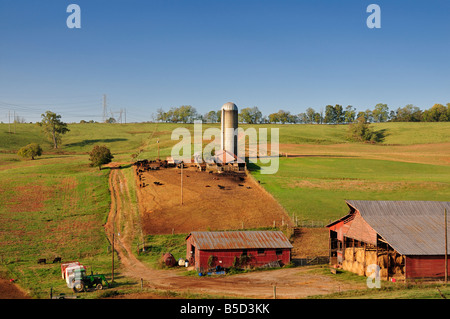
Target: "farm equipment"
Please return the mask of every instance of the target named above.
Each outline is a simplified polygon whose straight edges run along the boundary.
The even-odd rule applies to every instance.
[[[74,271],[74,276],[72,280],[72,288],[74,292],[79,292],[86,291],[90,288],[94,288],[97,290],[102,290],[104,286],[109,287],[109,284],[104,275],[100,274],[96,274],[86,275],[86,270],[81,268]]]
[[[86,275],[86,267],[79,262],[74,262],[65,263],[61,265],[61,272],[62,278],[67,282],[67,287],[73,289],[74,292],[79,292],[86,291],[90,288],[95,288],[96,290],[100,290],[104,287],[109,287],[109,284],[104,275],[100,274],[93,274],[91,270],[91,275]]]

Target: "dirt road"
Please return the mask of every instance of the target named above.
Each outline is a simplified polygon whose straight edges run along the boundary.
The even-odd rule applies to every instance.
[[[175,270],[159,270],[151,269],[136,259],[131,250],[131,243],[141,224],[138,208],[131,204],[129,191],[125,177],[121,169],[112,167],[109,180],[112,198],[111,210],[105,229],[111,241],[111,234],[114,225],[116,232],[120,228],[120,236],[115,236],[115,249],[120,259],[120,274],[135,279],[138,283],[142,279],[147,286],[157,289],[213,295],[252,298],[273,298],[274,284],[276,288],[277,298],[301,298],[311,295],[332,293],[345,290],[363,288],[359,285],[339,282],[328,276],[311,273],[310,268],[304,267],[254,272],[230,276],[212,277],[194,277],[184,276]],[[144,294],[137,297],[134,293],[133,298],[145,298]]]

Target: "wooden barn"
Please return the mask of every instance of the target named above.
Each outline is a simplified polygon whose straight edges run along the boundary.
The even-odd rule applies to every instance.
[[[446,252],[445,241],[445,210],[450,213],[450,202],[422,201],[371,201],[347,200],[346,202],[350,210],[348,214],[328,225],[329,233],[330,263],[334,265],[361,275],[369,275],[367,265],[375,264],[379,266],[381,279],[388,280],[392,279],[403,280],[418,278],[435,278],[444,277]]]
[[[286,237],[281,231],[226,231],[218,232],[192,232],[187,236],[186,241],[187,246],[186,257],[190,265],[194,265],[196,270],[203,272],[218,266],[222,268],[237,267],[259,267],[279,265],[282,266],[290,262],[292,245]]]

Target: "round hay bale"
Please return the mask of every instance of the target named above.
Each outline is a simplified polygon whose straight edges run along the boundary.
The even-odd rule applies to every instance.
[[[174,257],[171,253],[165,253],[161,258],[162,263],[167,266],[170,267],[174,267],[177,263],[176,259]]]

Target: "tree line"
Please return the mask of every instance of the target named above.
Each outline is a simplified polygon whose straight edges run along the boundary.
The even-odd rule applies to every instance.
[[[450,121],[450,102],[445,105],[441,104],[434,104],[430,109],[422,110],[416,106],[409,104],[405,106],[390,110],[387,104],[379,103],[372,109],[357,112],[353,106],[349,105],[345,108],[341,105],[328,105],[318,111],[311,107],[304,112],[296,114],[283,110],[264,116],[257,106],[242,108],[238,115],[240,123],[255,124],[342,124],[356,123],[358,119],[362,119],[368,123],[393,122],[445,122]],[[184,105],[179,107],[172,107],[169,111],[165,111],[161,108],[158,109],[154,118],[155,121],[172,123],[192,123],[198,120],[204,123],[217,123],[221,121],[221,110],[216,111],[212,110],[204,114],[200,114],[193,106],[188,105]]]

